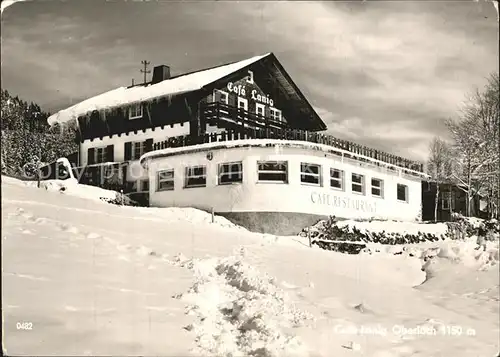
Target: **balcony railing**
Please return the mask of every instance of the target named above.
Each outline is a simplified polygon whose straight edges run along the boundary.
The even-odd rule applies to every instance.
[[[212,103],[204,104],[201,108],[201,117],[205,122],[205,123],[213,126],[222,127],[240,126],[240,127],[253,129],[278,128],[286,128],[287,124],[283,121],[278,120],[270,117],[252,113],[241,108],[237,108],[220,102],[214,102]]]
[[[305,141],[313,143],[322,144],[349,152],[343,155],[346,157],[350,157],[349,153],[353,153],[352,158],[362,161],[370,161],[365,158],[370,158],[376,160],[405,169],[423,173],[423,163],[407,159],[394,155],[373,149],[345,140],[339,139],[327,134],[290,129],[268,128],[260,130],[254,129],[249,129],[244,132],[235,130],[229,130],[217,133],[212,133],[199,136],[192,136],[188,135],[184,136],[172,137],[164,141],[155,143],[152,150],[189,146],[206,143],[219,142],[247,139],[272,139],[296,141]]]

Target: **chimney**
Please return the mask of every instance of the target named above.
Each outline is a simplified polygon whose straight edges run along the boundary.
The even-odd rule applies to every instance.
[[[159,66],[155,66],[153,70],[152,84],[155,84],[160,82],[164,80],[170,79],[170,67],[165,65],[161,65]]]

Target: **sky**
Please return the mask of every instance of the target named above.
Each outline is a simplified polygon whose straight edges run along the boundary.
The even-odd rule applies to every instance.
[[[412,159],[426,160],[430,140],[436,135],[446,136],[444,120],[458,115],[460,107],[471,92],[484,86],[490,73],[498,71],[498,25],[497,14],[492,4],[485,1],[422,1],[414,2],[366,1],[362,2],[180,1],[107,1],[101,0],[27,1],[10,5],[1,14],[1,86],[12,94],[36,103],[51,113],[108,90],[142,81],[141,60],[149,60],[151,65],[168,64],[173,75],[273,52],[327,125],[329,134]]]

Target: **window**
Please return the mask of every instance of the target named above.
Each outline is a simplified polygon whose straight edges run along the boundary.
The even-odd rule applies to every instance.
[[[149,191],[149,180],[145,180],[141,181],[141,191],[145,192]]]
[[[354,174],[353,172],[352,176],[351,181],[352,179],[352,192],[357,193],[364,194],[364,176],[359,174]]]
[[[235,162],[229,163],[219,164],[218,169],[218,181],[219,185],[225,184],[236,183],[241,183],[243,175],[242,168],[242,162]]]
[[[137,160],[144,154],[145,150],[145,143],[144,141],[142,142],[132,142],[132,155],[131,159],[133,160]]]
[[[405,185],[401,184],[397,184],[397,199],[400,201],[408,202],[408,187]]]
[[[157,175],[157,191],[169,191],[174,190],[174,171],[172,168],[171,170],[167,170],[159,171]]]
[[[270,116],[271,120],[277,121],[281,121],[282,117],[282,114],[280,110],[275,108],[270,107]]]
[[[140,103],[136,104],[135,104],[129,107],[129,119],[133,119],[142,118],[143,115],[142,110],[142,104]]]
[[[214,102],[216,102],[220,101],[221,103],[228,104],[228,98],[229,96],[227,92],[220,90],[216,89],[215,91],[214,89]]]
[[[442,209],[445,210],[450,210],[451,196],[449,192],[448,192],[442,196],[445,196],[442,199]]]
[[[240,97],[238,97],[238,99],[237,103],[238,109],[242,109],[246,111],[248,110],[248,100],[244,98]]]
[[[101,163],[103,163],[107,161],[107,147],[102,147],[100,148],[95,148],[94,155],[94,161],[96,164]]]
[[[201,187],[206,186],[206,167],[204,166],[196,166],[192,167],[186,167],[185,174],[185,186],[186,188],[191,187]]]
[[[321,179],[321,166],[316,164],[302,163],[301,164],[301,174],[300,178],[302,183],[317,185],[320,185]]]
[[[287,182],[287,161],[268,161],[266,162],[258,162],[258,181],[273,181],[285,183]]]
[[[253,72],[249,70],[248,72],[248,76],[246,78],[247,83],[253,84],[254,82]]]
[[[343,190],[344,172],[341,170],[336,169],[331,167],[330,172],[330,187],[338,189]]]
[[[372,178],[371,181],[371,194],[374,196],[379,197],[383,197],[383,181],[379,179],[375,178]]]
[[[265,106],[264,104],[256,103],[256,114],[260,116],[265,116]]]

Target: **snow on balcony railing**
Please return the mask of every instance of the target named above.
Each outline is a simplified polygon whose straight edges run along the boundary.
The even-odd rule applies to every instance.
[[[184,147],[208,143],[250,139],[273,139],[295,141],[304,141],[312,143],[320,144],[334,148],[340,149],[342,156],[362,161],[379,161],[385,163],[394,168],[398,167],[419,173],[423,173],[423,163],[407,159],[344,140],[336,138],[330,135],[321,133],[290,129],[281,129],[271,128],[262,130],[258,130],[245,128],[245,132],[232,130],[198,136],[193,136],[187,135],[183,136],[171,137],[164,141],[155,143],[152,150],[158,150],[171,148]]]

